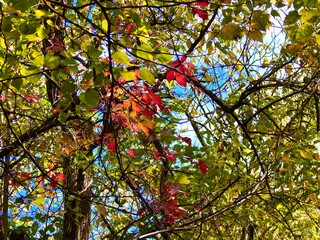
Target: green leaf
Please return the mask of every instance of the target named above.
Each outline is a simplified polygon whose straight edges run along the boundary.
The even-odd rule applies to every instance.
[[[313,36],[314,31],[313,27],[311,23],[306,23],[304,24],[296,30],[296,34],[295,39],[297,42],[301,42],[302,43],[306,42],[312,38]]]
[[[121,64],[131,65],[130,64],[129,59],[126,53],[118,50],[119,51],[117,51],[112,55],[112,59],[117,62]]]
[[[147,69],[144,68],[140,70],[140,74],[139,75],[141,79],[145,80],[150,84],[154,84],[156,83],[155,78],[155,76]]]
[[[271,25],[270,19],[269,21],[270,16],[269,14],[263,11],[259,10],[255,10],[252,15],[252,19],[251,24],[252,26],[256,26],[254,27],[258,29],[256,30],[266,31]]]
[[[272,10],[271,13],[272,16],[275,17],[279,17],[280,15],[278,11],[274,10]]]
[[[303,0],[304,5],[308,8],[313,8],[318,7],[318,0]]]
[[[142,46],[138,46],[138,48],[134,50],[134,52],[138,57],[149,60],[153,60],[153,54],[152,54],[154,50],[150,47],[150,45],[144,43],[142,44],[140,45]]]
[[[61,123],[65,123],[70,115],[70,114],[64,112],[60,112],[58,118],[58,119]]]
[[[24,87],[27,83],[28,82],[26,78],[19,78],[12,80],[11,85],[12,86],[17,90],[19,90]]]
[[[7,18],[4,18],[2,22],[2,31],[7,34],[11,32],[10,31],[13,29],[12,22],[12,21]]]
[[[74,93],[76,89],[76,85],[67,81],[64,81],[61,86],[61,91],[64,96],[64,97],[68,97],[68,95],[71,99],[71,96],[70,95]]]
[[[285,25],[288,25],[296,23],[300,18],[300,16],[298,12],[299,11],[294,10],[292,11],[290,11],[288,15],[286,15],[284,22]]]
[[[82,102],[90,108],[93,108],[98,106],[100,100],[100,96],[98,92],[96,90],[92,89],[89,90],[83,93],[81,93],[79,97],[81,102]]]
[[[61,60],[59,56],[50,55],[46,55],[44,59],[44,63],[46,67],[50,68],[48,69],[53,69],[57,68],[60,64]]]
[[[22,12],[26,12],[27,10],[31,10],[31,6],[37,4],[35,3],[39,3],[37,1],[33,0],[22,0],[24,1],[18,0],[12,0],[8,2],[11,3],[11,6],[16,9]]]
[[[102,53],[102,51],[101,51],[94,46],[90,45],[88,48],[87,52],[89,57],[93,59],[95,59],[99,57]]]
[[[159,63],[164,64],[168,64],[166,63],[172,62],[173,56],[166,48],[161,48],[157,50],[156,56],[159,62]]]

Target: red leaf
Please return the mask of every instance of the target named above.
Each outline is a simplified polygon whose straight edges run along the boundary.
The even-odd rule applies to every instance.
[[[172,161],[174,161],[175,160],[176,154],[172,152],[170,152],[167,154],[167,158]]]
[[[175,75],[175,74],[174,70],[169,70],[167,74],[166,73],[166,78],[170,83],[173,79],[174,81]]]
[[[195,67],[195,65],[190,62],[185,62],[184,65],[189,67],[190,69],[194,69]]]
[[[135,153],[134,150],[130,149],[128,149],[129,156],[131,157],[135,157]]]
[[[26,95],[24,96],[27,101],[34,102],[39,102],[40,100],[41,99],[35,96],[30,95]]]
[[[200,1],[196,1],[198,2],[194,5],[199,6],[208,6],[209,5],[209,1],[207,0],[198,0]]]
[[[116,143],[115,140],[111,140],[108,144],[108,149],[113,152],[116,152],[117,151],[116,147]]]
[[[196,8],[193,8],[192,10],[192,14],[195,15],[197,14],[201,19],[206,20],[208,19],[208,13],[207,11]]]
[[[171,65],[174,67],[178,67],[182,65],[185,61],[187,57],[184,55],[180,58],[182,59],[175,60]]]
[[[141,132],[140,128],[135,124],[132,124],[132,128],[135,132],[140,133]]]
[[[180,74],[181,73],[176,73],[176,80],[179,85],[185,87],[187,82],[187,81],[184,75]]]
[[[178,136],[179,139],[185,142],[190,146],[191,146],[191,138],[187,137]]]
[[[153,103],[158,105],[160,106],[162,105],[162,101],[160,96],[156,94],[152,93],[154,92],[150,92],[148,93],[150,97],[151,98]]]
[[[156,160],[160,160],[158,159],[162,158],[162,154],[158,152],[156,152],[154,153],[154,157]]]
[[[118,18],[117,23],[116,31],[117,33],[119,29],[122,21],[120,18]]]
[[[148,92],[147,94],[145,94],[143,95],[143,99],[144,99],[146,104],[148,104],[148,105],[152,103],[152,100],[150,95],[149,94]]]
[[[197,165],[199,166],[200,170],[203,174],[206,174],[208,170],[209,167],[208,167],[201,159]]]
[[[136,27],[136,24],[134,23],[127,23],[123,26],[127,29],[125,31],[128,36],[130,36],[131,32],[131,28],[134,27]]]

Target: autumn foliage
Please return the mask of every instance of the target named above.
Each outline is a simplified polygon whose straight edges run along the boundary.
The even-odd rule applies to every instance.
[[[35,239],[63,239],[68,240],[107,239],[206,239],[210,236],[214,239],[315,239],[319,238],[318,221],[320,197],[318,189],[320,112],[319,101],[319,81],[320,11],[317,1],[232,1],[228,0],[168,1],[131,1],[67,0],[63,1],[41,0],[5,0],[0,3],[0,161],[1,210],[0,239],[14,238],[16,233]]]

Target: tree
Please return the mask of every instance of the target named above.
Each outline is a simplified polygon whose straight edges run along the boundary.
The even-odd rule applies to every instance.
[[[2,215],[1,230],[3,240],[18,234],[33,239],[205,239],[209,236],[213,239],[318,239],[319,193],[318,189],[319,169],[318,133],[320,128],[319,93],[319,9],[317,1],[208,1],[100,1],[96,0],[60,1],[11,0],[1,2],[0,74],[1,160]]]

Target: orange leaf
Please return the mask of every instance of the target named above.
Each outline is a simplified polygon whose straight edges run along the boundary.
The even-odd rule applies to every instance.
[[[140,113],[142,110],[141,106],[137,103],[134,101],[132,101],[132,107],[133,111],[138,112],[136,113]]]
[[[56,174],[56,177],[58,181],[64,181],[65,179],[65,177],[63,173],[60,172]]]
[[[140,122],[139,121],[138,126],[145,134],[149,135],[149,128],[142,123]]]
[[[146,117],[148,116],[143,115],[141,116],[140,117],[141,121],[142,119],[142,124],[149,128],[149,129],[153,129],[154,127],[154,125],[151,118]]]
[[[127,108],[131,107],[131,100],[128,99],[123,101],[123,105],[126,109]]]

